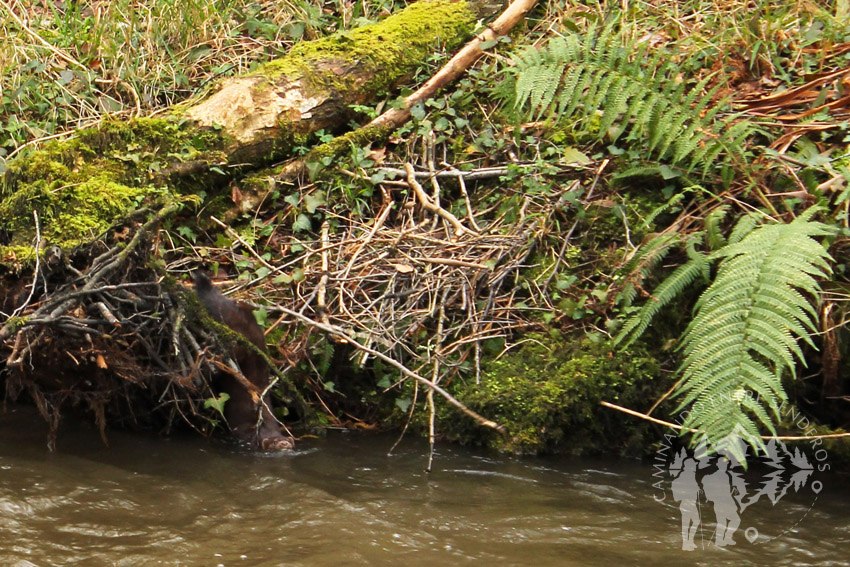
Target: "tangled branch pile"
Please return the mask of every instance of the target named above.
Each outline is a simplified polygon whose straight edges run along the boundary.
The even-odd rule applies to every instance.
[[[442,206],[439,195],[443,192],[434,173],[416,172],[408,164],[406,181],[389,181],[380,185],[383,200],[369,220],[359,222],[354,214],[344,216],[329,209],[322,211],[325,219],[315,240],[296,239],[293,233],[280,240],[280,263],[272,264],[231,229],[227,230],[244,256],[264,265],[263,277],[245,284],[243,288],[258,284],[252,292],[263,299],[257,306],[281,316],[268,327],[269,334],[281,324],[303,322],[328,334],[331,340],[353,346],[353,363],[362,368],[372,359],[379,358],[398,369],[398,382],[381,381],[387,389],[409,378],[441,395],[480,424],[501,429],[497,424],[472,413],[440,387],[462,373],[480,380],[482,344],[491,339],[505,339],[515,330],[538,324],[528,304],[544,304],[547,295],[540,290],[528,291],[517,285],[520,270],[529,268],[530,258],[551,221],[556,199],[527,196],[519,210],[500,211],[501,203],[476,210],[466,191],[463,179],[502,175],[504,171],[453,172],[465,205],[457,216]],[[309,356],[305,333],[289,332],[277,345],[277,351],[292,365]],[[200,249],[197,256],[223,264],[239,262],[231,248]],[[430,196],[415,178],[426,176],[433,188]],[[301,253],[286,254],[291,239],[297,240]],[[298,275],[290,286],[288,273]]]
[[[327,222],[323,225],[322,240],[300,257],[306,280],[296,288],[294,303],[302,312],[315,302],[313,310],[321,321],[346,329],[351,336],[367,346],[373,346],[402,360],[411,360],[417,371],[432,365],[431,374],[435,381],[454,372],[456,367],[466,361],[472,348],[476,353],[482,340],[504,336],[511,329],[524,324],[522,310],[515,306],[513,279],[530,254],[539,219],[528,217],[510,226],[501,218],[480,229],[471,212],[464,223],[441,207],[435,198],[427,196],[411,175],[409,182],[416,188],[409,199],[391,219],[395,204],[389,191],[384,189],[384,202],[371,225],[351,223],[343,233],[329,236]]]
[[[403,203],[395,200],[401,193],[382,185],[383,204],[368,224],[326,214],[338,227],[332,235],[326,219],[319,238],[275,265],[263,259],[269,273],[242,297],[255,297],[254,305],[282,315],[267,331],[292,322],[296,316],[329,333],[331,339],[358,347],[356,364],[363,366],[371,356],[393,360],[402,371],[399,378],[427,376],[423,381],[485,425],[498,426],[467,411],[441,388],[462,370],[479,378],[482,341],[507,336],[514,329],[529,325],[529,306],[516,299],[518,270],[525,268],[548,218],[539,203],[528,199],[517,220],[488,211],[474,212],[470,202],[462,219],[440,205],[440,187],[433,177],[434,193],[428,196],[408,165],[410,191]],[[3,327],[1,336],[9,350],[7,391],[13,399],[26,389],[50,424],[54,438],[63,407],[80,406],[92,414],[104,435],[107,422],[170,428],[177,419],[208,435],[220,416],[203,406],[218,396],[209,378],[227,357],[228,346],[199,314],[194,294],[174,280],[175,274],[197,268],[217,255],[212,247],[193,258],[163,245],[167,234],[159,225],[179,208],[173,204],[153,213],[143,222],[130,219],[93,244],[74,251],[66,260],[38,268],[35,276],[16,300],[21,305]],[[290,326],[293,330],[276,348],[285,360],[279,363],[278,376],[309,355],[304,327]],[[276,275],[297,266],[304,276],[290,285],[273,284]],[[261,258],[244,240],[235,246]],[[163,273],[156,258],[172,259]]]
[[[62,410],[74,405],[93,415],[105,442],[107,421],[128,426],[164,425],[169,429],[178,418],[207,435],[216,423],[216,415],[203,411],[203,400],[217,397],[209,379],[224,360],[229,364],[227,338],[211,330],[193,294],[150,267],[160,224],[180,208],[172,202],[157,211],[141,210],[138,215],[148,217],[144,224],[131,217],[103,238],[73,251],[67,259],[57,247],[46,267],[37,262],[31,282],[15,297],[6,297],[6,304],[19,304],[0,331],[0,338],[8,349],[6,391],[13,401],[26,390],[50,426],[49,445],[54,445]]]

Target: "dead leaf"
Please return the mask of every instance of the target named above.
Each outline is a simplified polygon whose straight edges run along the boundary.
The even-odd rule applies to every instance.
[[[243,198],[240,188],[236,185],[231,185],[231,199],[233,203],[237,205],[242,202]]]
[[[616,201],[608,199],[599,199],[592,202],[591,204],[597,206],[604,208],[612,208],[617,205]]]
[[[122,230],[113,232],[113,236],[116,241],[124,242],[130,239],[131,233],[129,227],[124,227]]]
[[[383,163],[387,150],[385,146],[381,148],[375,149],[369,152],[368,155],[369,159],[373,160],[377,164]]]
[[[405,264],[391,264],[399,273],[406,274],[415,271],[415,268],[409,265]]]

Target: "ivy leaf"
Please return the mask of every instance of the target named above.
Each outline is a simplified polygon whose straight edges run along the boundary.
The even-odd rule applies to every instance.
[[[584,153],[572,147],[568,147],[563,150],[561,158],[561,162],[565,164],[570,164],[587,165],[593,161]]]
[[[424,106],[420,103],[416,103],[412,108],[411,106],[410,112],[411,116],[418,121],[421,121],[426,115],[426,111],[425,113]]]
[[[217,410],[223,417],[224,415],[223,411],[225,403],[230,399],[229,393],[221,392],[218,397],[207,398],[204,403],[204,408],[207,409],[211,408]]]
[[[478,44],[478,48],[483,51],[484,51],[493,47],[499,43],[498,39],[493,39],[489,40],[482,41]]]
[[[674,170],[667,165],[661,165],[659,170],[663,179],[667,180],[676,178],[681,177],[681,173]]]
[[[188,240],[195,244],[197,237],[196,235],[189,226],[181,226],[177,228],[178,235],[179,234]]]
[[[296,232],[300,232],[306,230],[311,230],[312,226],[310,219],[307,215],[299,214],[297,218],[293,224],[293,230]]]
[[[268,314],[267,310],[262,307],[254,310],[253,313],[255,319],[257,323],[260,327],[265,327],[267,322]]]
[[[318,207],[326,205],[323,191],[318,191],[313,195],[306,195],[304,198],[305,207],[308,213],[313,214]]]
[[[308,178],[311,180],[315,179],[317,175],[326,165],[320,161],[314,161],[306,163],[306,167],[308,174]]]
[[[72,70],[65,69],[59,73],[60,77],[60,81],[58,82],[62,85],[65,85],[71,82],[75,78],[75,74]]]

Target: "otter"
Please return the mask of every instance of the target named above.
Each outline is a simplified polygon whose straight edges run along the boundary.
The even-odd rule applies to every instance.
[[[250,392],[233,376],[225,372],[218,372],[213,378],[213,384],[229,395],[229,400],[225,403],[224,416],[234,436],[241,442],[253,448],[271,452],[294,448],[294,440],[289,436],[283,435],[277,422],[271,412],[270,395],[266,392],[260,403],[256,406]],[[205,274],[197,272],[194,281],[195,291],[201,303],[213,318],[246,338],[262,352],[267,352],[263,331],[256,321],[250,307],[227,298],[214,286]],[[252,349],[244,345],[235,344],[230,353],[245,377],[261,394],[270,385],[270,373],[266,360]]]

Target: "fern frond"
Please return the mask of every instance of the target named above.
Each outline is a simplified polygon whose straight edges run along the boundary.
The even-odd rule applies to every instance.
[[[748,235],[764,219],[764,215],[757,212],[752,212],[745,215],[740,218],[733,229],[728,239],[729,244],[734,244],[738,242]]]
[[[690,167],[694,168],[701,163],[703,164],[703,174],[707,173],[711,165],[719,156],[725,152],[728,157],[738,159],[743,162],[745,158],[744,154],[741,150],[746,139],[752,136],[756,129],[750,124],[746,122],[739,122],[729,125],[724,137],[712,140],[706,144],[704,148],[691,156]]]
[[[685,193],[674,193],[668,201],[658,206],[649,213],[641,225],[641,229],[648,229],[659,215],[665,213],[678,206],[685,198]]]
[[[773,430],[772,417],[779,418],[778,405],[786,397],[780,379],[786,371],[794,377],[796,361],[804,362],[799,340],[810,341],[809,331],[814,330],[814,311],[810,302],[820,291],[816,278],[823,278],[831,272],[829,254],[813,237],[827,235],[831,230],[825,225],[809,220],[814,211],[808,211],[791,223],[763,225],[753,229],[756,217],[744,217],[736,227],[728,245],[709,255],[706,261],[721,260],[716,278],[696,303],[697,313],[685,333],[682,343],[682,380],[673,395],[681,398],[679,410],[692,406],[683,426],[700,430],[713,443],[734,434],[736,430],[756,431],[756,421]]]
[[[704,91],[717,72],[708,74],[693,87],[684,99],[683,103],[688,106],[693,106],[694,113],[701,114],[713,99],[718,90],[721,86],[720,83],[706,92]],[[720,110],[720,106],[714,106],[710,112],[715,113]],[[703,94],[706,96],[699,96]]]
[[[615,76],[609,89],[614,93],[609,104],[609,108],[603,116],[603,119],[599,127],[600,132],[608,133],[617,120],[624,114],[628,114],[629,107],[628,102],[629,98],[635,94],[634,86],[625,78],[621,76]],[[611,139],[616,142],[619,133]]]
[[[652,299],[645,304],[638,313],[628,319],[615,339],[615,343],[626,347],[630,344],[645,331],[657,313],[679,295],[687,287],[705,272],[705,268],[709,258],[703,254],[694,251],[694,256],[686,263],[680,266],[654,290]]]
[[[661,146],[668,137],[676,117],[674,112],[669,108],[672,104],[662,96],[658,98],[658,104],[654,109],[648,131],[648,148],[650,153],[661,153],[655,151],[657,147]]]
[[[603,109],[603,112],[617,113],[611,99],[616,97],[616,91],[611,87],[615,83],[618,77],[615,73],[602,73],[596,72],[595,79],[589,86],[584,96],[585,102],[590,108],[594,108]]]
[[[535,120],[553,112],[563,119],[576,116],[582,120],[585,132],[602,140],[612,131],[615,138],[626,130],[630,141],[640,140],[652,155],[706,174],[713,167],[722,166],[731,158],[741,159],[746,138],[756,129],[749,123],[734,116],[718,117],[723,104],[714,104],[715,89],[704,92],[712,76],[706,77],[696,84],[681,81],[678,67],[664,60],[663,53],[655,53],[647,64],[647,46],[627,38],[614,23],[591,30],[587,35],[554,38],[541,49],[523,50],[512,58],[515,87],[515,107],[522,109]],[[601,125],[594,121],[600,110],[602,116]]]
[[[625,266],[623,271],[629,275],[629,279],[624,286],[617,299],[619,305],[627,307],[631,306],[637,294],[637,287],[666,256],[674,245],[680,242],[680,237],[676,234],[663,234],[650,240],[639,248],[634,256]]]
[[[693,155],[700,146],[705,143],[704,137],[700,131],[698,124],[695,123],[685,129],[672,145],[673,153],[671,160],[674,163],[679,163],[684,161],[689,155]],[[693,162],[689,165],[693,169]]]
[[[719,225],[725,217],[728,211],[728,206],[723,205],[706,215],[704,223],[707,237],[707,242],[709,249],[716,250],[726,245],[727,241],[720,231]]]
[[[640,136],[645,136],[654,122],[658,106],[663,102],[659,93],[650,93],[647,97],[645,104],[637,105],[630,109],[630,113],[632,117],[633,131],[632,137],[636,139]]]
[[[577,78],[571,92],[564,88],[562,95],[562,101],[568,100],[570,104],[559,103],[559,108],[563,109],[562,117],[569,117],[581,107],[586,109],[583,105],[585,93],[596,80],[596,74],[593,69],[578,67]],[[593,116],[593,110],[590,110],[589,116]]]
[[[676,153],[670,154],[668,153],[671,148],[675,148],[681,143],[687,142],[687,139],[683,138],[687,133],[687,123],[689,120],[689,116],[683,113],[671,113],[666,121],[665,131],[663,132],[656,150],[658,155],[663,158],[669,156],[671,163],[678,163],[676,159]],[[669,135],[669,131],[678,133],[675,137]],[[699,124],[693,125],[694,130],[698,129]]]

